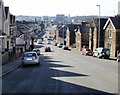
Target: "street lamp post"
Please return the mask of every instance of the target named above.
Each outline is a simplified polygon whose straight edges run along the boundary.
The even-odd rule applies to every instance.
[[[100,5],[95,5],[99,7],[99,20],[98,33],[98,48],[100,45]]]

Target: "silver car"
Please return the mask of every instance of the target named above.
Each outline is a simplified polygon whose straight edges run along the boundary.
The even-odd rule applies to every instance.
[[[36,52],[26,52],[23,54],[22,61],[22,65],[32,64],[36,64],[39,65],[40,63],[40,58]]]

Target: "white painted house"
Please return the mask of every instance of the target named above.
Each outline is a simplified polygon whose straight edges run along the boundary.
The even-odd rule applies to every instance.
[[[4,22],[5,18],[5,13],[4,4],[2,0],[0,0],[0,15],[1,13],[0,18],[0,61],[1,59],[0,64],[2,64],[2,52],[4,52],[5,48],[5,43],[6,35],[4,31],[5,26]]]
[[[5,39],[4,26],[4,21],[5,13],[4,8],[3,1],[0,1],[0,14],[3,14],[1,15],[0,16],[0,52],[4,51],[3,50],[3,45],[4,47],[3,43],[4,38]]]
[[[5,20],[5,33],[7,36],[7,38],[5,42],[5,49],[8,49],[6,50],[11,51],[12,47],[11,46],[11,40],[10,27],[10,16],[9,7],[5,7],[5,15],[6,13]]]

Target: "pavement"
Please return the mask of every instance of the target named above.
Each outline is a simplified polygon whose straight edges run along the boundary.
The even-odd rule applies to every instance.
[[[1,77],[11,72],[21,66],[21,55],[20,57],[13,60],[11,60],[4,64],[0,66],[1,69],[2,67],[2,74],[0,76]]]

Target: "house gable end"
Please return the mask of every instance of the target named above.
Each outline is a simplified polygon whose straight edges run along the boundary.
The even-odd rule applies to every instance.
[[[115,31],[116,29],[110,17],[105,24],[103,28],[104,29],[106,29],[109,24],[110,22],[112,26]]]
[[[8,18],[9,8],[10,7],[5,7],[5,11],[6,19]]]

